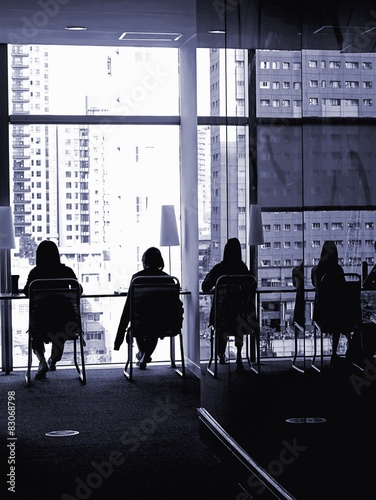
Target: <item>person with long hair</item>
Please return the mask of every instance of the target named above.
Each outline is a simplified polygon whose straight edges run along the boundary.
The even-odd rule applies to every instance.
[[[223,259],[219,263],[215,264],[205,277],[202,283],[201,288],[204,293],[207,293],[214,289],[218,278],[223,275],[238,275],[251,274],[247,266],[242,259],[241,246],[240,241],[236,237],[228,239],[225,245],[223,255]],[[220,364],[226,364],[226,358],[225,353],[228,339],[227,335],[224,336],[220,335],[217,340],[217,350]],[[243,366],[241,353],[243,345],[243,339],[238,336],[235,336],[235,342],[237,353],[236,362],[238,370],[243,370]],[[214,326],[214,302],[210,311],[210,326]]]
[[[323,312],[326,309],[325,304],[321,304],[319,300],[320,294],[320,288],[322,285],[322,279],[324,275],[333,274],[338,277],[338,283],[340,284],[343,275],[343,280],[345,280],[343,267],[339,264],[338,251],[335,241],[327,240],[323,244],[318,264],[312,268],[311,275],[312,284],[315,288],[315,294],[313,314],[313,321],[316,321],[319,326],[323,318],[323,314],[327,314],[327,311]],[[341,333],[338,329],[333,328],[333,331],[324,333],[332,333],[332,346],[331,365],[337,365],[340,360],[339,356],[337,354],[337,350]]]
[[[53,241],[45,240],[38,245],[36,252],[36,265],[29,273],[26,284],[23,290],[24,294],[29,297],[29,287],[32,282],[37,279],[48,279],[69,278],[78,279],[72,269],[61,262],[58,247]],[[56,342],[48,336],[48,332],[44,332],[44,334],[32,339],[32,348],[39,361],[39,367],[34,379],[38,380],[46,378],[46,373],[49,371],[56,371],[56,363],[60,361],[62,357],[64,348],[64,343],[60,337]],[[51,354],[47,362],[45,358],[45,344],[52,342]],[[81,294],[82,292],[82,287],[80,284]],[[53,315],[53,310],[50,314]]]

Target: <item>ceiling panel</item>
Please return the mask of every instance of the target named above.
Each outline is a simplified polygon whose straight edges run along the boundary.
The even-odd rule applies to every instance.
[[[308,48],[371,52],[375,50],[376,5],[374,0],[316,0],[312,2],[297,2],[293,0],[226,0],[162,0],[156,1],[102,0],[1,0],[0,13],[0,43],[24,43],[119,46],[134,45],[179,47],[195,36],[198,47],[227,47],[277,49],[293,49]],[[137,35],[119,40],[123,32],[150,33],[150,42],[135,39]],[[64,30],[67,25],[81,25],[86,27],[86,31],[72,32]],[[167,34],[160,40],[156,40],[158,33]],[[211,34],[208,30],[217,30],[217,34]]]

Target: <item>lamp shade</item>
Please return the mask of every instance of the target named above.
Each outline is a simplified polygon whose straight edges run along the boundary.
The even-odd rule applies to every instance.
[[[12,210],[10,206],[1,206],[0,209],[0,249],[8,249],[15,248],[15,240],[13,220],[12,214]]]
[[[160,246],[178,246],[180,243],[177,229],[177,225],[174,206],[172,205],[162,205],[161,210],[161,218],[160,241]]]
[[[264,243],[263,225],[262,222],[261,206],[256,204],[250,204],[249,221],[248,245],[259,245]]]

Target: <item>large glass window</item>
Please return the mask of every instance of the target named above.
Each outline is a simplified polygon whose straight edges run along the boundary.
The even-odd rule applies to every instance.
[[[124,116],[157,115],[166,116],[179,114],[178,76],[178,50],[161,48],[104,47],[53,46],[26,45],[12,45],[9,56],[11,66],[10,107],[10,114],[53,115],[119,115]]]
[[[9,47],[10,88],[9,105],[13,124],[10,128],[10,160],[11,198],[16,236],[16,248],[12,253],[12,274],[19,274],[19,287],[23,288],[30,270],[35,264],[35,251],[39,242],[49,238],[57,243],[62,261],[74,270],[86,294],[119,294],[127,290],[132,275],[142,268],[141,256],[148,246],[159,246],[164,257],[166,270],[180,278],[180,247],[160,247],[161,206],[173,204],[179,228],[180,212],[180,147],[178,83],[178,51],[174,49],[155,49],[96,47],[74,47],[26,45]],[[119,355],[111,351],[124,299],[120,297],[110,302],[85,299],[83,303],[83,318],[87,344],[88,362],[117,362]],[[13,302],[14,366],[25,365],[27,319],[27,300],[17,300]],[[118,115],[118,120],[99,120],[95,115]],[[144,125],[144,115],[155,116]],[[170,356],[166,349],[156,359]],[[34,119],[35,115],[44,115],[46,120]],[[166,115],[177,116],[174,120],[165,120]],[[125,124],[130,115],[132,125]]]

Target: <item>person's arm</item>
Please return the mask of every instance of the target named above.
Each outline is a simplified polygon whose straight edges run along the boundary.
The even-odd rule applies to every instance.
[[[215,282],[213,279],[213,268],[212,270],[208,272],[204,279],[202,283],[201,288],[204,293],[207,293],[211,291],[215,284]]]
[[[75,273],[72,268],[69,267],[64,265],[64,277],[69,278],[76,279],[74,280],[78,281],[77,277]],[[81,284],[81,283],[77,282],[79,283],[80,290],[80,294],[81,296],[83,292],[83,288]]]
[[[27,297],[29,297],[29,289],[31,282],[35,279],[34,275],[35,277],[34,269],[32,269],[29,273],[27,280],[27,281],[24,287],[23,292],[26,296]]]
[[[119,350],[124,340],[126,331],[130,320],[130,297],[132,282],[133,278],[137,275],[133,275],[128,289],[128,293],[122,313],[118,327],[117,332],[115,339],[114,346],[114,350]]]
[[[128,294],[123,310],[118,327],[117,332],[115,339],[114,346],[114,350],[119,350],[124,340],[127,327],[129,323],[130,317],[130,309],[129,294]]]

